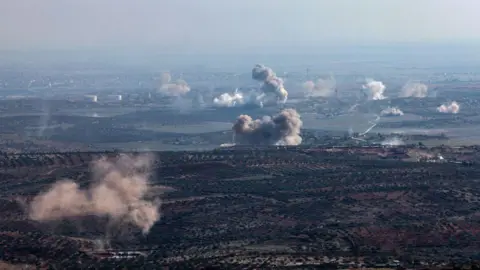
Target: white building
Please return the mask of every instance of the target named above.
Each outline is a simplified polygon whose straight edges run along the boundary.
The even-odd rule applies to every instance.
[[[97,95],[85,95],[84,98],[86,101],[95,102],[99,101],[98,100],[98,99]]]
[[[106,95],[105,101],[114,102],[122,101],[123,98],[122,95],[108,95],[107,97]]]

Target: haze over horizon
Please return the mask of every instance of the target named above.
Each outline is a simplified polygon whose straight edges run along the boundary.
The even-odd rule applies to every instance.
[[[239,53],[259,51],[283,52],[298,48],[309,48],[313,50],[317,47],[329,45],[333,47],[343,44],[402,44],[461,43],[478,42],[480,38],[480,20],[475,12],[480,9],[480,2],[445,0],[391,0],[387,1],[377,0],[304,0],[295,2],[287,0],[238,1],[210,0],[202,1],[180,0],[147,0],[139,2],[123,0],[112,0],[96,1],[92,0],[76,1],[48,0],[38,1],[26,0],[22,1],[1,1],[0,6],[0,50],[48,50],[113,48],[128,49],[148,48],[169,53],[191,53],[230,52]]]

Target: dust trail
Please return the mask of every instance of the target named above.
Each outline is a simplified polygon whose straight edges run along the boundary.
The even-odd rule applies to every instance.
[[[360,104],[358,103],[357,103],[353,105],[346,111],[349,113],[354,112]]]
[[[373,120],[369,121],[369,124],[373,125],[371,126],[364,131],[364,132],[358,134],[359,136],[363,136],[367,134],[377,125],[381,118],[379,115],[375,115],[376,118]]]

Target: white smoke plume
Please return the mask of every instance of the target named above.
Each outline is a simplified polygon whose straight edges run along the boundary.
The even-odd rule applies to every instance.
[[[240,93],[236,92],[232,94],[228,93],[224,93],[217,97],[215,97],[213,101],[216,106],[221,107],[234,107],[238,104],[243,104],[243,97]]]
[[[215,106],[220,107],[232,107],[239,106],[245,104],[244,94],[236,89],[235,89],[234,93],[224,93],[219,96],[214,98],[213,102]]]
[[[143,233],[147,233],[154,224],[160,217],[159,208],[160,204],[158,200],[150,200],[145,197],[150,188],[148,178],[151,170],[152,158],[148,156],[135,156],[121,155],[113,162],[103,158],[93,162],[91,167],[93,182],[88,188],[83,189],[72,180],[65,180],[57,182],[47,191],[36,196],[30,205],[29,215],[32,220],[45,222],[79,218],[92,216],[109,219],[109,223],[119,227],[125,224],[133,225],[141,229]]]
[[[377,125],[381,118],[379,115],[375,115],[375,119],[370,121],[369,120],[369,124],[371,124],[371,126],[367,128],[364,132],[357,134],[360,136],[364,136],[366,135]]]
[[[389,107],[381,111],[380,115],[383,116],[402,116],[405,114],[399,108],[395,107]]]
[[[392,137],[394,138],[388,138],[381,142],[381,145],[386,146],[396,146],[405,145],[404,141],[401,139],[397,137]]]
[[[221,146],[219,147],[223,147],[221,148],[226,147],[232,147],[236,145],[235,143],[224,143],[219,145]]]
[[[360,104],[357,103],[353,105],[346,111],[350,113],[356,111],[357,108]]]
[[[300,131],[303,124],[299,114],[295,109],[284,109],[277,115],[273,117],[265,116],[261,119],[254,120],[248,115],[240,115],[232,128],[235,134],[235,140],[241,144],[262,145],[298,145],[302,142],[302,138],[300,135]]]
[[[443,113],[450,113],[454,114],[458,113],[460,109],[460,105],[455,101],[454,101],[450,104],[443,104],[437,108],[437,111]]]
[[[261,89],[264,93],[274,93],[281,102],[285,103],[288,97],[288,93],[283,85],[283,80],[275,75],[272,69],[260,64],[256,64],[252,70],[252,79],[263,82],[263,85]]]
[[[237,89],[232,93],[224,93],[219,96],[214,98],[213,102],[214,106],[219,107],[237,107],[242,106],[247,104],[254,105],[261,107],[263,107],[263,99],[265,95],[264,93],[259,93],[254,91],[249,92],[251,93],[245,94],[241,92]]]
[[[318,79],[316,83],[312,81],[308,81],[303,84],[303,87],[305,91],[305,95],[308,97],[329,97],[334,95],[335,91],[336,82],[333,76],[332,76],[328,79]]]
[[[206,105],[203,95],[201,93],[197,93],[192,99],[192,108],[196,109],[200,109],[205,107]]]
[[[164,72],[161,76],[160,81],[160,85],[158,88],[158,92],[165,95],[170,96],[180,96],[184,95],[190,91],[190,87],[187,82],[181,79],[179,79],[172,83],[171,80],[171,76],[169,72]]]
[[[361,87],[365,90],[368,90],[367,95],[369,100],[382,100],[386,98],[384,95],[384,90],[385,92],[386,86],[380,81],[376,81],[368,78],[366,84]]]
[[[410,83],[405,84],[402,89],[400,93],[399,97],[405,98],[408,97],[423,98],[427,97],[428,93],[428,86],[422,83],[412,83],[408,82]]]
[[[51,110],[47,102],[48,101],[46,101],[42,99],[41,101],[42,107],[42,113],[40,117],[39,123],[39,127],[37,131],[37,136],[43,136],[45,131],[48,127],[48,123],[50,119],[51,115]]]

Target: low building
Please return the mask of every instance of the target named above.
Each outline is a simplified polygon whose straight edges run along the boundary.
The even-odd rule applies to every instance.
[[[108,95],[105,97],[105,101],[108,102],[118,102],[123,100],[123,99],[122,95]]]
[[[85,95],[84,98],[85,101],[96,102],[98,101],[98,99],[97,95]]]

